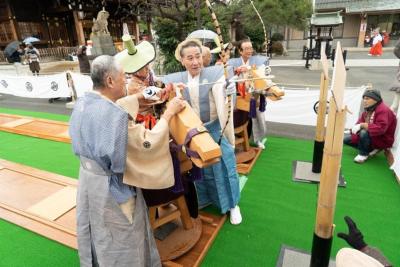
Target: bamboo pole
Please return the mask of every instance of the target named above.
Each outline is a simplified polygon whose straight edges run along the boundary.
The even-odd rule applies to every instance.
[[[314,144],[314,148],[312,166],[312,173],[320,173],[322,164],[323,152],[324,143],[325,137],[325,122],[327,103],[326,104],[327,98],[329,81],[328,68],[328,64],[327,59],[325,53],[325,49],[323,46],[321,49],[321,61],[322,69],[320,83],[320,90],[318,111],[315,140]]]
[[[324,73],[321,72],[320,90],[319,101],[317,120],[316,128],[315,141],[323,142],[325,139],[325,121],[327,106],[327,102],[326,104],[327,99],[329,80],[325,77]]]
[[[343,100],[346,77],[346,72],[342,55],[341,50],[340,42],[338,42],[336,51],[335,66],[333,74],[332,90],[333,94],[330,100],[327,129],[320,182],[320,186],[316,216],[316,221],[313,242],[310,266],[315,267],[324,267],[329,265],[329,260],[333,235],[333,223],[336,201],[337,187],[341,162],[343,143],[344,130],[346,110],[343,105]]]

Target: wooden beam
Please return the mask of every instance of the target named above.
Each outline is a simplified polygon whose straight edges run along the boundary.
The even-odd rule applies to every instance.
[[[77,36],[78,44],[81,45],[85,45],[85,39],[83,29],[82,22],[79,17],[78,12],[79,11],[73,11],[74,24]]]
[[[360,22],[360,26],[358,38],[357,47],[364,47],[364,43],[366,34],[367,26],[367,15],[365,14],[361,14],[360,17],[361,17]]]
[[[10,5],[9,1],[6,1],[8,16],[10,22],[11,30],[13,37],[14,40],[19,40],[20,38],[19,34],[17,30],[15,18],[14,13]]]
[[[149,36],[148,40],[150,43],[153,39],[152,32],[152,20],[150,16],[148,16],[147,19],[147,24],[148,38]]]
[[[140,35],[139,26],[138,22],[137,17],[134,17],[133,22],[134,33],[133,33],[135,37],[135,44],[137,45],[139,43],[140,39]]]

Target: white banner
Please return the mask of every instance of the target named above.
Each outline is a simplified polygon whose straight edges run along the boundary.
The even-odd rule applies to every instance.
[[[394,159],[394,162],[391,168],[396,173],[397,177],[400,177],[400,108],[398,109],[397,118],[397,127],[395,137],[395,142],[393,146],[392,151]]]
[[[93,84],[91,79],[90,76],[77,73],[72,73],[71,71],[71,76],[74,83],[74,87],[77,95],[77,97],[79,97],[83,96],[85,92],[91,91],[93,87]]]
[[[41,76],[8,76],[0,74],[0,93],[8,94],[17,96],[35,98],[46,98],[67,97],[71,97],[71,91],[68,86],[66,73],[60,73],[60,74]]]
[[[285,90],[285,96],[280,101],[267,101],[266,113],[266,120],[273,122],[304,125],[315,126],[317,119],[317,114],[315,113],[313,108],[315,103],[319,100],[319,90]],[[353,114],[347,113],[345,128],[351,128],[356,122],[358,120],[362,98],[362,95],[365,89],[363,86],[358,89],[346,89],[344,96],[344,103]],[[332,98],[330,91],[328,94],[328,99]]]
[[[8,94],[16,96],[32,98],[49,98],[66,97],[70,97],[71,95],[70,89],[69,89],[66,77],[66,73],[62,73],[60,74],[44,76],[9,76],[0,74],[0,93]]]

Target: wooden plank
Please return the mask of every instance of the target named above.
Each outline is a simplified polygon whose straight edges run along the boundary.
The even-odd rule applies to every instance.
[[[75,187],[67,186],[37,203],[27,209],[27,211],[39,216],[53,221],[55,220],[76,206],[76,200],[77,190]]]
[[[27,117],[15,115],[0,113],[0,130],[3,131],[45,139],[68,143],[72,143],[68,134],[68,123],[50,120],[33,118],[34,117]]]
[[[4,167],[17,173],[24,174],[32,176],[32,178],[37,179],[43,180],[56,184],[66,186],[77,186],[78,182],[76,179],[72,179],[72,178],[57,174],[41,170],[35,168],[20,164],[12,162],[2,159],[0,159],[0,165]]]
[[[24,124],[32,122],[32,119],[22,118],[21,119],[17,119],[3,124],[1,124],[1,127],[13,128],[14,127],[20,126]]]
[[[262,151],[262,149],[261,148],[251,147],[250,149],[255,151],[255,157],[250,161],[245,163],[241,163],[237,164],[237,170],[239,174],[247,174],[251,171],[254,166],[254,165]]]
[[[162,262],[162,266],[167,267],[183,267],[183,265],[176,263],[172,261],[164,261],[166,262]]]
[[[252,149],[247,150],[249,151],[243,151],[235,153],[236,157],[236,163],[238,164],[248,162],[254,159],[256,156],[257,151]]]
[[[71,178],[39,170],[19,164],[6,161],[0,159],[0,218],[15,224],[72,248],[77,249],[76,228],[76,208],[71,209],[53,221],[34,214],[27,212],[25,207],[31,207],[33,203],[44,203],[52,197],[57,202],[64,201],[59,188],[76,188],[78,182]],[[226,215],[222,216],[208,214],[200,211],[200,217],[207,219],[201,220],[201,226],[202,232],[199,240],[190,251],[178,258],[172,261],[163,262],[163,266],[199,266],[226,219]],[[25,184],[36,183],[42,185],[34,190],[30,190],[29,194],[25,192],[21,194],[18,190],[11,190],[9,185],[5,186],[4,182],[11,183],[12,181],[16,182],[15,189]],[[24,205],[13,203],[9,203],[11,198],[18,202],[25,202]],[[9,191],[18,197],[10,197],[3,193]],[[31,195],[36,200],[31,202]],[[42,200],[37,200],[39,194]],[[193,236],[189,235],[189,239],[193,239]],[[174,239],[176,244],[179,240]]]
[[[58,135],[58,136],[62,138],[66,138],[70,139],[69,132],[69,130],[67,130],[63,132]]]
[[[77,248],[76,231],[75,208],[63,213],[57,220],[50,220],[27,211],[32,205],[32,203],[38,203],[59,191],[67,187],[76,189],[77,181],[71,178],[39,170],[19,164],[6,161],[0,159],[0,189],[0,218],[8,221],[72,248]],[[66,204],[58,202],[52,204],[62,206]]]
[[[49,222],[44,220],[42,222],[39,217],[29,215],[31,214],[21,212],[20,210],[9,208],[3,204],[0,204],[0,218],[17,225],[21,227],[36,233],[50,239],[67,246],[72,248],[77,249],[77,244],[76,233],[68,231],[63,231],[62,227],[58,224],[49,224]]]
[[[173,261],[184,266],[187,267],[191,266],[195,267],[200,266],[203,260],[216,237],[218,233],[224,224],[227,217],[226,215],[221,216],[210,214],[200,211],[199,216],[208,218],[208,220],[202,220],[202,234],[199,241],[196,244],[190,251],[190,252]]]
[[[14,121],[16,118],[14,117],[10,117],[13,115],[3,114],[0,113],[0,125],[4,124],[8,122]]]
[[[51,140],[68,143],[72,143],[68,131],[69,123],[20,116],[0,113],[0,130],[13,133]],[[199,167],[204,167],[218,162],[221,155],[221,151],[219,146],[211,137],[208,132],[204,132],[193,137],[190,143],[190,149],[198,152],[200,159],[191,158],[191,159],[194,164]],[[184,141],[188,131],[193,128],[202,126],[202,122],[200,120],[188,104],[186,102],[186,108],[171,119],[170,126],[171,135],[173,136],[177,143],[182,144]],[[30,120],[32,121],[13,127],[4,127],[1,123],[11,125],[14,120]]]

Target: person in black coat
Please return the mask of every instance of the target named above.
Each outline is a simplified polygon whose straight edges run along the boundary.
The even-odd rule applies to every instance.
[[[89,62],[89,58],[87,54],[87,47],[83,45],[78,48],[77,55],[79,63],[80,71],[81,74],[90,74],[91,70],[91,67]]]

